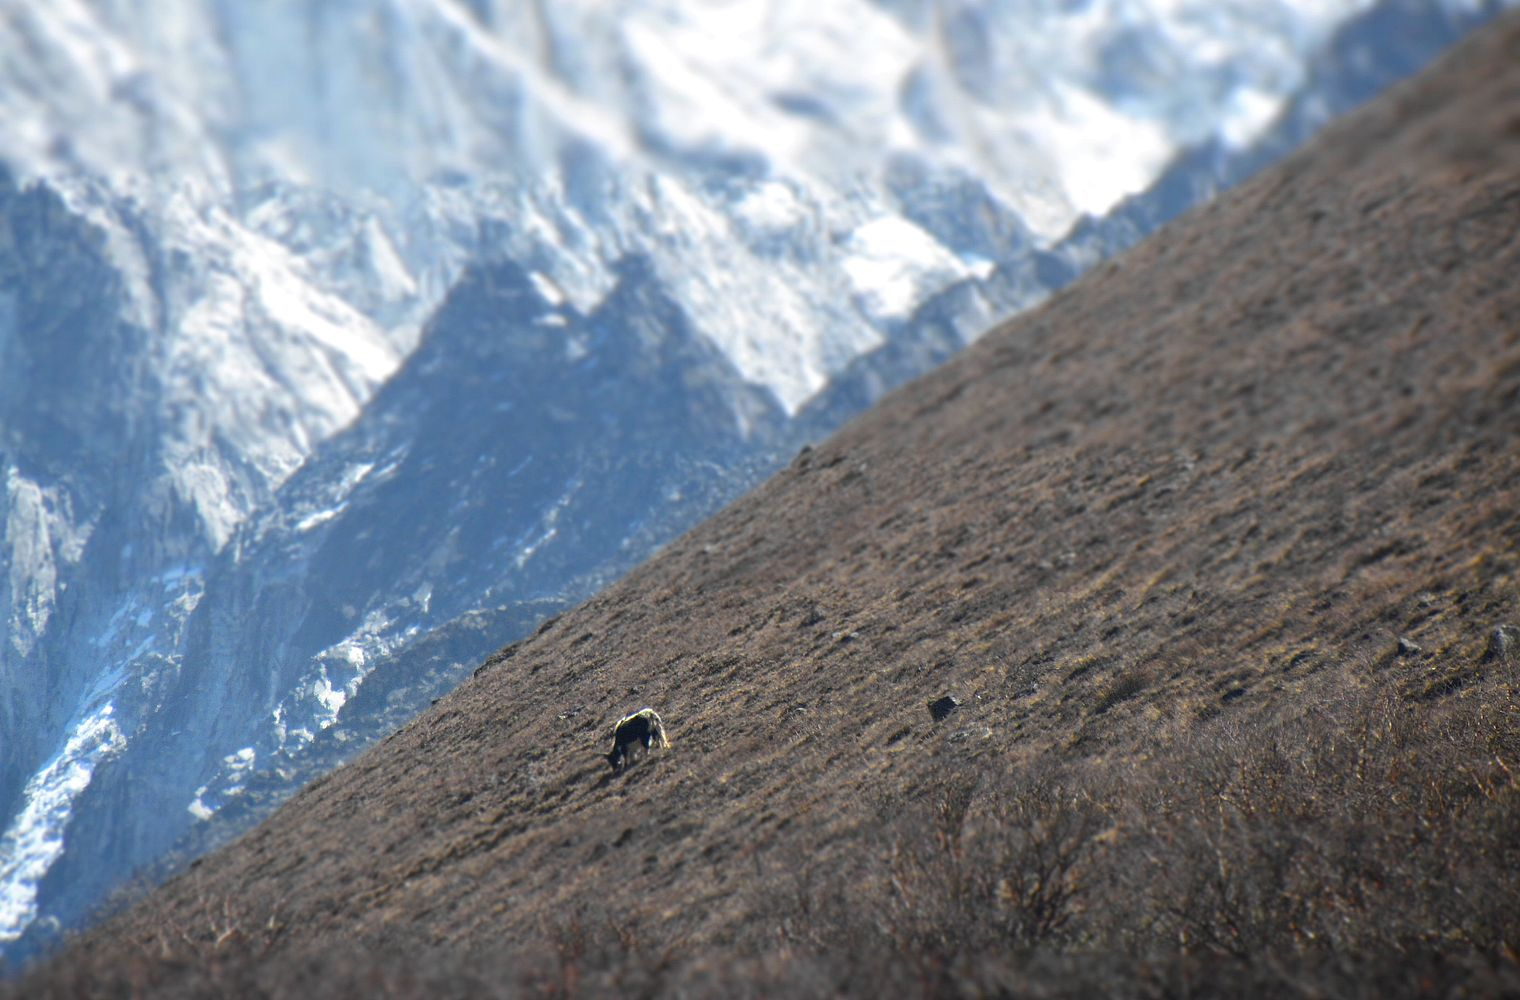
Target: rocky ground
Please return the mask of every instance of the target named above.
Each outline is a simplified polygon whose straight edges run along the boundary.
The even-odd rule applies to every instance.
[[[268,822],[125,910],[17,987],[23,994],[512,995],[610,988],[695,995],[1008,992],[1054,995],[1268,992],[1355,996],[1520,991],[1520,344],[1520,20],[1509,17],[1277,167],[1174,225],[889,399],[609,590],[492,658],[461,688],[358,760],[310,786]],[[673,745],[612,776],[603,758],[613,720],[646,704],[663,713]],[[938,721],[927,705],[947,693],[960,704]]]

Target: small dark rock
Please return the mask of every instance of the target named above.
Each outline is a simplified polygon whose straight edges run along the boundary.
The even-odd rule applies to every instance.
[[[1247,692],[1247,688],[1237,686],[1225,692],[1221,695],[1221,702],[1228,704],[1235,701],[1244,696]]]
[[[1397,641],[1397,651],[1399,656],[1406,657],[1411,657],[1423,653],[1423,648],[1406,637],[1400,637]]]
[[[953,712],[962,702],[949,693],[939,698],[928,703],[929,710],[935,722],[943,720]]]
[[[1492,630],[1482,661],[1486,663],[1493,662],[1508,663],[1514,660],[1520,653],[1520,627],[1510,624],[1501,624]]]

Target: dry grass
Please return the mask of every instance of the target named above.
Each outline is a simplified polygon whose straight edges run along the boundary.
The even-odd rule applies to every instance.
[[[285,942],[278,964],[264,959],[287,930],[277,912],[244,912],[226,897],[199,896],[196,921],[159,927],[149,940],[96,941],[126,960],[113,966],[63,964],[27,987],[27,996],[435,996],[574,997],[616,991],[624,995],[826,996],[841,995],[1225,996],[1239,994],[1357,997],[1499,995],[1520,990],[1520,723],[1520,664],[1490,662],[1480,683],[1435,707],[1403,698],[1388,678],[1357,685],[1354,677],[1292,718],[1260,726],[1216,717],[1163,757],[1106,762],[1087,759],[1027,769],[992,764],[946,780],[929,795],[885,795],[862,805],[870,821],[848,864],[795,855],[747,884],[745,933],[722,948],[691,949],[659,921],[660,901],[618,913],[584,904],[547,923],[529,941],[468,949],[404,937],[371,946]]]

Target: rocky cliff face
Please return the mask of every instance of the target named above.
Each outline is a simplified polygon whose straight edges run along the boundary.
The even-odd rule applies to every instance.
[[[173,323],[161,313],[177,299],[167,286],[215,276],[216,263],[180,261],[125,215],[99,226],[48,186],[20,186],[8,173],[0,179],[0,230],[4,233],[0,322],[0,425],[4,434],[4,604],[7,631],[0,696],[6,743],[0,797],[9,807],[1,872],[16,891],[0,912],[24,922],[40,875],[57,858],[72,802],[99,762],[125,747],[179,665],[184,622],[203,590],[202,575],[241,516],[268,500],[307,442],[325,435],[357,411],[357,399],[378,381],[379,371],[327,350],[319,331],[276,316],[237,330],[247,339],[219,343],[191,320]],[[165,289],[162,296],[142,296],[146,287]]]

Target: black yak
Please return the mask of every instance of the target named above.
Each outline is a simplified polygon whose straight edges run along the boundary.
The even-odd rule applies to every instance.
[[[613,732],[613,747],[606,757],[614,773],[621,771],[628,761],[630,748],[636,743],[642,743],[646,751],[657,743],[662,749],[670,746],[661,718],[652,708],[646,707],[621,719],[615,724]]]

